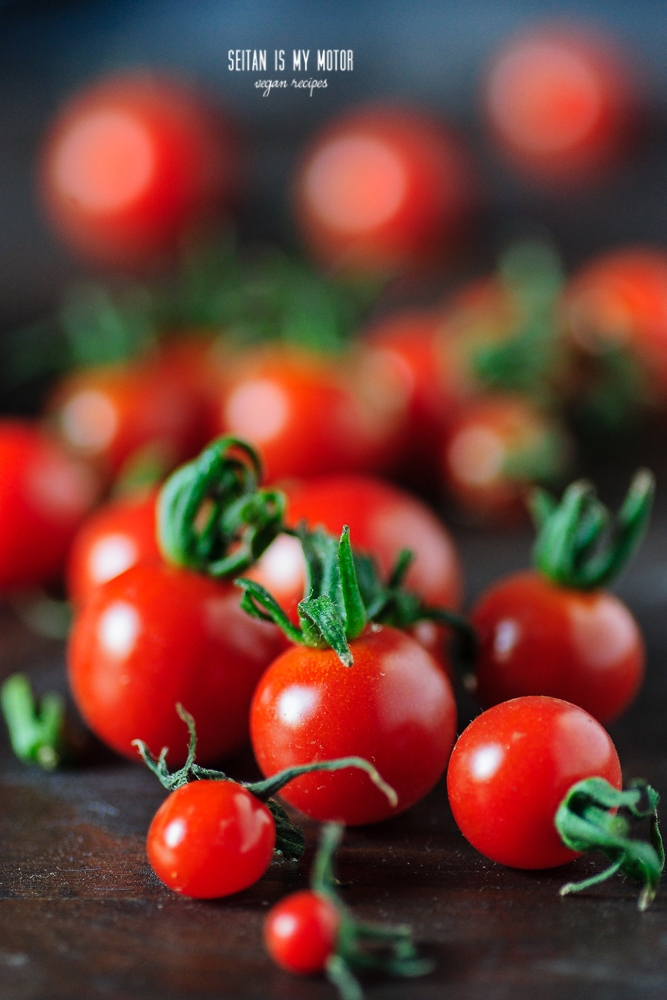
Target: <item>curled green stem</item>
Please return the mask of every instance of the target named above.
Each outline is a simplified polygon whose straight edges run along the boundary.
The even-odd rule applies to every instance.
[[[48,771],[55,769],[61,761],[65,747],[63,738],[65,710],[64,702],[60,695],[52,692],[45,694],[38,704],[34,697],[29,680],[25,675],[19,673],[11,676],[5,681],[0,692],[0,702],[9,733],[12,748],[17,757],[26,764],[34,764]]]

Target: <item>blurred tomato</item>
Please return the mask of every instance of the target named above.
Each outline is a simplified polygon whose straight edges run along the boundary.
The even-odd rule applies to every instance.
[[[118,473],[126,462],[136,459],[140,452],[151,455],[167,471],[179,462],[194,455],[208,437],[206,404],[198,390],[179,374],[178,367],[150,360],[82,369],[65,378],[57,388],[50,402],[49,410],[62,441],[74,454],[96,461],[110,476]]]
[[[69,545],[78,525],[97,498],[98,484],[89,468],[71,458],[37,426],[26,421],[4,419],[0,423],[0,589],[5,590],[40,586],[54,582],[62,570]]]
[[[365,469],[380,470],[396,461],[405,427],[406,399],[404,386],[390,360],[362,348],[342,358],[277,347],[246,356],[234,372],[229,372],[219,407],[217,433],[233,433],[248,440],[261,451],[269,482],[292,476],[312,476],[328,471]]]
[[[76,534],[69,554],[67,570],[67,586],[69,598],[77,605],[81,605],[100,586],[136,564],[148,561],[161,561],[161,555],[157,544],[155,507],[157,494],[154,489],[136,496],[124,497],[104,505],[87,518]]]
[[[652,387],[663,400],[667,395],[667,253],[656,249],[633,247],[604,254],[585,265],[573,279],[566,291],[563,309],[567,330],[577,346],[589,355],[598,355],[619,348],[640,364]]]
[[[541,30],[532,30],[509,41],[492,63],[486,78],[483,97],[487,119],[498,143],[515,165],[535,178],[548,181],[575,181],[587,176],[592,177],[615,157],[627,137],[630,120],[632,89],[628,74],[619,55],[600,39],[573,28],[547,26]]]
[[[384,272],[402,269],[452,249],[460,235],[461,223],[469,213],[477,196],[473,169],[460,142],[437,122],[422,114],[392,106],[377,106],[355,111],[336,120],[316,138],[302,160],[295,182],[296,215],[302,234],[317,256],[341,269],[356,268]]]
[[[322,526],[337,537],[345,524],[350,525],[350,536],[354,548],[375,557],[384,580],[388,577],[402,549],[410,548],[415,557],[406,579],[406,586],[415,591],[428,604],[458,609],[462,598],[462,572],[459,557],[453,541],[444,525],[422,501],[390,483],[374,477],[361,475],[337,475],[288,484],[288,522],[295,527],[304,519],[310,528]],[[259,582],[273,594],[293,620],[297,621],[296,604],[304,596],[305,566],[299,540],[282,534],[269,547],[257,563],[245,575]],[[433,622],[423,621],[412,630],[416,640],[430,652],[441,666],[446,666],[444,630]]]
[[[140,73],[131,73],[93,84],[70,101],[56,118],[42,150],[40,173],[42,195],[48,213],[58,233],[74,248],[106,264],[136,264],[171,245],[186,229],[209,214],[215,205],[228,199],[234,187],[237,171],[237,149],[229,128],[185,84]]]
[[[532,483],[552,480],[564,473],[569,456],[569,440],[557,422],[518,396],[489,396],[473,400],[461,410],[445,436],[442,459],[445,486],[459,505],[475,518],[486,520],[514,518],[523,511],[526,492]]]

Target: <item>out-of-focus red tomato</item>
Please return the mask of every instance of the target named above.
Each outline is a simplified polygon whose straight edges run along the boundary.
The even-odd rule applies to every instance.
[[[231,195],[238,172],[236,143],[228,126],[185,84],[135,72],[95,83],[72,99],[57,117],[46,140],[41,159],[40,174],[42,194],[46,209],[58,233],[75,249],[106,264],[136,264],[171,245],[179,235]]]
[[[510,41],[495,58],[488,72],[484,88],[484,102],[487,119],[499,145],[517,167],[536,178],[546,181],[576,181],[597,172],[613,160],[627,138],[632,100],[632,86],[623,62],[607,43],[573,28],[547,27],[524,33]]]
[[[462,572],[458,554],[448,531],[432,511],[419,499],[391,484],[370,476],[356,475],[337,475],[288,484],[288,522],[295,526],[304,519],[310,528],[321,526],[337,537],[345,524],[350,525],[350,537],[355,549],[374,556],[385,580],[402,549],[411,549],[415,557],[406,579],[406,586],[415,591],[427,604],[455,608],[460,606],[462,595]],[[269,590],[294,621],[298,620],[296,605],[304,595],[305,565],[299,540],[282,534],[269,547],[255,566],[247,571],[246,576],[259,582]],[[422,621],[411,630],[413,637],[426,648],[448,674],[444,627],[430,621]]]
[[[523,512],[526,492],[532,483],[551,480],[564,472],[569,455],[569,440],[558,423],[518,396],[489,396],[474,400],[462,408],[445,436],[442,459],[445,486],[457,502],[475,518],[497,520],[513,519]]]
[[[195,454],[208,438],[206,404],[198,390],[179,374],[177,367],[150,360],[82,369],[65,378],[57,388],[50,402],[49,410],[61,439],[73,454],[95,461],[109,474],[115,475],[126,462],[149,450],[164,464],[165,471]]]
[[[156,490],[151,490],[138,496],[124,497],[104,505],[87,518],[76,534],[70,550],[67,569],[67,588],[70,599],[77,605],[81,605],[100,586],[136,564],[151,561],[162,561],[156,538]]]
[[[612,348],[624,348],[642,367],[651,385],[664,400],[667,393],[667,253],[656,249],[633,247],[613,251],[591,261],[575,276],[566,292],[563,306],[566,326],[573,341],[588,354],[600,354]]]
[[[229,373],[219,406],[217,433],[231,433],[247,439],[260,450],[265,464],[267,480],[274,481],[291,476],[312,476],[328,471],[367,469],[379,471],[396,461],[405,427],[406,397],[404,386],[391,361],[363,348],[343,360],[284,348],[273,348],[244,358],[234,373]]]
[[[69,456],[37,426],[26,421],[4,420],[0,422],[0,589],[5,590],[42,586],[56,580],[62,569],[71,540],[80,522],[96,500],[99,486],[91,470]]]
[[[460,227],[476,200],[476,184],[473,169],[459,140],[434,120],[413,111],[391,106],[377,106],[355,111],[338,119],[316,138],[304,157],[296,176],[295,193],[297,221],[308,244],[322,260],[344,270],[361,267],[369,271],[393,272],[452,250],[460,234]]]

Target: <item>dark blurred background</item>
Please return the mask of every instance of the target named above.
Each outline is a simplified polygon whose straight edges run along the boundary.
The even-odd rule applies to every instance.
[[[290,172],[299,150],[318,125],[334,112],[356,102],[387,95],[430,107],[462,130],[480,161],[488,208],[479,255],[500,243],[517,225],[538,223],[553,235],[569,267],[597,249],[639,241],[663,246],[667,232],[667,60],[667,5],[663,2],[624,3],[438,2],[434,0],[378,4],[347,0],[314,4],[284,0],[225,2],[221,0],[109,0],[85,3],[13,2],[0,5],[0,328],[2,332],[41,316],[55,304],[60,290],[80,267],[52,237],[41,217],[34,192],[34,161],[46,126],[64,98],[91,79],[117,69],[139,65],[174,70],[198,82],[227,106],[246,136],[248,153],[248,194],[239,224],[242,236],[294,243],[286,200]],[[610,177],[579,193],[547,193],[516,177],[494,153],[483,130],[478,101],[480,77],[489,58],[503,40],[525,26],[557,20],[600,30],[623,49],[636,76],[645,115],[633,153]],[[253,86],[257,74],[228,72],[227,50],[239,48],[300,48],[354,48],[354,72],[330,74],[330,88],[312,96],[289,90],[263,97]]]

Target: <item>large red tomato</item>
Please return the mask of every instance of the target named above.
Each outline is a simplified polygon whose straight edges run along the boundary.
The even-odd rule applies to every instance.
[[[80,523],[97,498],[99,484],[91,470],[71,457],[37,425],[26,421],[5,419],[0,422],[0,589],[5,590],[38,586],[54,582],[62,570],[70,543]]]
[[[466,153],[459,141],[437,122],[420,113],[392,106],[376,106],[354,111],[332,123],[316,138],[302,160],[295,183],[297,220],[308,244],[321,259],[340,268],[390,271],[401,269],[452,248],[475,199],[475,177]]]
[[[375,822],[408,808],[432,789],[446,767],[455,733],[457,709],[448,679],[425,649],[403,632],[375,624],[349,643],[355,662],[345,667],[334,651],[294,645],[280,656],[263,675],[253,698],[250,717],[251,738],[259,767],[267,777],[293,765],[353,755],[369,759],[398,795],[398,804],[392,807],[364,773],[354,770],[306,775],[292,781],[281,793],[283,799],[317,820],[339,820],[351,826]]]
[[[618,790],[622,784],[621,768],[613,742],[601,725],[580,708],[558,699],[547,697],[521,697],[495,706],[473,720],[458,740],[452,753],[447,780],[450,804],[459,829],[474,847],[493,861],[514,867],[528,869],[548,868],[566,863],[578,855],[562,843],[554,825],[556,812],[567,791],[577,782],[593,776],[604,778]]]
[[[187,754],[187,732],[175,710],[178,702],[196,719],[198,759],[206,762],[240,748],[248,737],[248,708],[259,677],[285,644],[274,626],[249,618],[239,607],[239,592],[232,584],[157,563],[138,564],[97,589],[82,608],[71,633],[68,657],[69,678],[74,699],[86,723],[102,740],[118,752],[139,760],[131,741],[142,738],[155,756],[164,745],[170,747],[169,763],[182,764]]]
[[[229,128],[186,85],[133,72],[91,85],[62,109],[47,137],[41,159],[40,176],[42,193],[47,212],[60,235],[74,248],[107,264],[144,264],[149,257],[171,246],[180,235],[198,220],[205,219],[216,205],[229,199],[237,177],[237,149]]]

